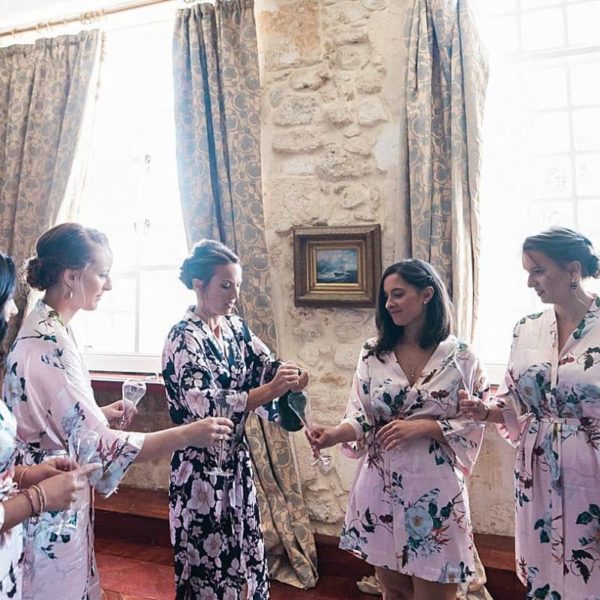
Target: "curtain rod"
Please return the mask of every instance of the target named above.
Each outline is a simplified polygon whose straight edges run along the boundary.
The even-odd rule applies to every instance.
[[[130,2],[93,11],[89,11],[59,19],[53,19],[35,24],[26,25],[4,30],[0,30],[0,38],[11,35],[15,36],[19,34],[34,31],[42,31],[57,26],[80,22],[83,24],[90,24],[100,19],[105,16],[129,11],[149,6],[166,3],[167,2],[171,3],[176,0],[137,0],[139,1]],[[198,0],[183,0],[184,3],[189,4],[195,3]]]

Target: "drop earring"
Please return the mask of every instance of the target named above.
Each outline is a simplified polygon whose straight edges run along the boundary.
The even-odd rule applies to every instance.
[[[73,291],[70,287],[67,295],[67,299],[70,300],[73,298]]]
[[[578,282],[574,280],[572,280],[572,282],[570,284],[571,294],[574,295],[576,291],[578,286]]]

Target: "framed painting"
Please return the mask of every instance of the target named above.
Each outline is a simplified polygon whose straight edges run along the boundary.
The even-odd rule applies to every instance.
[[[375,307],[377,288],[381,273],[381,231],[379,225],[363,226],[294,228],[294,268],[295,306],[330,307]]]

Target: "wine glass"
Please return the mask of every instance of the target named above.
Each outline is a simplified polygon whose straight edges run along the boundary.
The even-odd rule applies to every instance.
[[[123,407],[123,415],[121,419],[120,428],[123,429],[130,419],[135,408],[146,392],[146,385],[143,381],[131,379],[126,379],[122,385],[122,396],[124,400]]]
[[[216,411],[216,416],[221,417],[231,418],[238,394],[234,390],[221,389],[217,389],[212,392],[212,396]],[[230,477],[233,473],[223,469],[223,461],[226,441],[222,436],[219,443],[219,451],[218,455],[217,466],[207,471],[207,474],[223,477]]]
[[[80,467],[88,464],[99,463],[100,461],[97,450],[99,440],[99,436],[97,432],[89,429],[79,428],[71,432],[68,438],[68,453],[70,458]],[[76,528],[76,513],[80,507],[77,504],[73,507],[64,511],[60,530]],[[94,477],[99,477],[95,472],[87,475],[91,485]]]
[[[303,391],[297,391],[295,392],[290,392],[287,397],[288,405],[298,417],[304,426],[306,430],[310,432],[313,428],[313,423],[309,398],[307,393]],[[318,465],[321,470],[326,473],[331,470],[333,458],[330,454],[325,454],[318,450],[318,458],[310,466]]]
[[[453,362],[460,375],[463,388],[469,395],[471,397],[474,391],[475,361],[466,353],[457,352],[453,358]],[[475,424],[475,420],[472,417],[468,420],[473,424]]]

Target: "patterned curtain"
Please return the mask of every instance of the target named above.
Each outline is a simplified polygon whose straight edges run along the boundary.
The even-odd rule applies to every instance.
[[[190,245],[202,238],[217,239],[232,247],[240,257],[244,274],[241,296],[241,310],[253,331],[272,348],[277,348],[268,272],[269,262],[265,239],[260,172],[260,96],[256,33],[252,0],[217,1],[214,6],[206,3],[177,11],[173,45],[177,154],[180,193],[187,238]],[[273,578],[300,587],[313,587],[316,582],[316,551],[307,511],[302,498],[288,434],[275,425],[253,417],[247,422],[246,431],[252,455],[270,572]]]
[[[39,235],[54,224],[66,189],[78,140],[87,94],[98,57],[100,33],[95,30],[49,39],[39,39],[32,45],[15,45],[0,49],[0,248],[14,258],[19,270],[24,259],[29,256]],[[16,299],[22,319],[26,302],[26,293],[19,289]],[[21,321],[14,318],[9,339],[18,329]]]
[[[479,194],[481,131],[488,74],[486,53],[481,44],[471,11],[467,0],[413,0],[412,12],[408,14],[406,41],[408,67],[406,85],[406,141],[407,157],[404,177],[407,184],[407,209],[411,256],[432,262],[446,282],[454,304],[457,335],[468,342],[472,339],[477,312],[479,255],[480,251]]]

